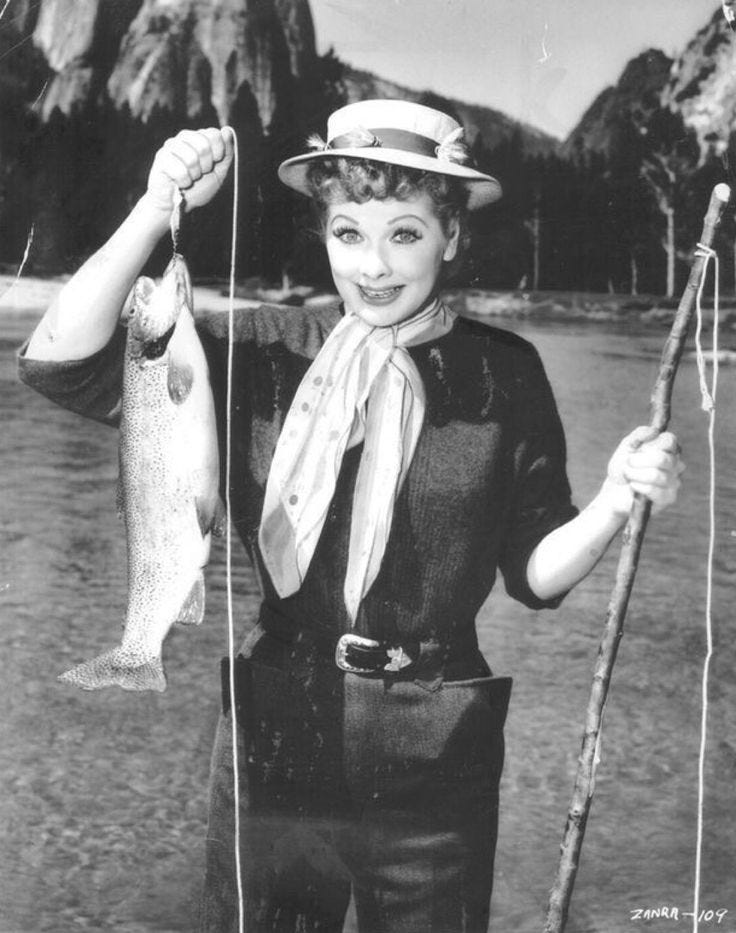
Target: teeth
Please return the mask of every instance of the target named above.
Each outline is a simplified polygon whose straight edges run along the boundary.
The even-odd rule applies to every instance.
[[[384,298],[389,296],[395,293],[398,289],[398,287],[394,287],[392,288],[380,291],[365,288],[361,288],[361,291],[367,296],[373,298]]]

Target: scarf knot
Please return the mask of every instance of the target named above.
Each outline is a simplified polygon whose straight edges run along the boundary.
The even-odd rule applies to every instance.
[[[364,446],[354,489],[344,600],[352,625],[355,621],[361,601],[378,574],[391,527],[394,505],[415,452],[425,413],[425,395],[421,377],[406,348],[433,340],[449,332],[456,317],[439,299],[422,312],[402,323],[388,327],[371,327],[355,315],[346,315],[333,329],[300,383],[284,422],[268,476],[259,535],[261,553],[276,590],[284,598],[300,589],[321,534],[346,450],[362,442]]]

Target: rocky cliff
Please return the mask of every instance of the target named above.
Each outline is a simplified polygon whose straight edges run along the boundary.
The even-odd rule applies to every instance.
[[[99,96],[123,37],[140,4],[140,0],[77,0],[71,4],[62,0],[44,0],[35,7],[31,7],[29,14],[37,16],[32,36],[34,45],[42,52],[51,71],[51,76],[38,103],[39,109],[45,119],[58,107],[62,113],[68,113],[75,105],[88,102]]]
[[[714,4],[715,12],[674,60],[658,50],[651,49],[629,62],[616,85],[608,88],[595,99],[561,148],[561,153],[567,157],[582,152],[610,153],[612,141],[621,122],[630,118],[634,124],[645,126],[650,117],[660,110],[665,110],[682,120],[685,129],[693,132],[699,147],[701,164],[711,156],[723,156],[736,127],[736,18],[730,15],[728,5]]]
[[[230,122],[233,107],[244,92],[254,101],[262,127],[268,127],[275,111],[283,103],[293,81],[304,77],[316,60],[313,26],[307,0],[219,0],[215,3],[204,0],[74,0],[42,0],[36,13],[33,43],[43,52],[52,74],[39,105],[44,120],[57,108],[67,115],[74,106],[106,98],[117,108],[126,105],[132,116],[147,121],[156,111],[165,111],[181,119],[191,119],[214,112],[221,123]]]
[[[605,89],[593,102],[583,115],[579,123],[564,142],[560,151],[563,156],[572,157],[578,154],[594,152],[609,154],[622,120],[632,120],[635,124],[644,125],[654,111],[661,107],[661,97],[670,75],[672,60],[659,50],[650,49],[629,62],[616,85]]]
[[[243,98],[255,108],[262,128],[267,131],[275,113],[285,109],[306,115],[299,98],[319,81],[314,29],[308,0],[76,0],[39,0],[12,0],[11,21],[20,34],[32,34],[33,45],[42,53],[49,70],[48,81],[35,107],[45,122],[57,108],[63,115],[88,103],[108,101],[117,109],[126,107],[132,116],[147,122],[155,113],[167,112],[175,119],[190,121],[210,116],[221,123],[231,122],[233,107],[243,107]],[[516,131],[520,133],[529,152],[549,152],[556,146],[552,138],[530,126],[522,126],[497,110],[437,99],[452,108],[467,128],[471,141],[480,133],[489,149]],[[421,90],[410,89],[343,65],[338,95],[347,102],[367,97],[397,96],[417,100],[427,97]]]
[[[695,132],[700,148],[702,161],[710,154],[721,155],[727,149],[730,137],[736,126],[736,24],[727,13],[728,7],[719,5],[711,20],[700,30],[673,64],[670,77],[662,93],[662,105],[680,113],[686,126]]]

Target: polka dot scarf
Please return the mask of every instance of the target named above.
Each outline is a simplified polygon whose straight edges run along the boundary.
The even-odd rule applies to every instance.
[[[354,625],[360,603],[378,574],[391,527],[394,503],[415,451],[424,416],[425,399],[422,381],[406,347],[437,339],[451,330],[456,315],[438,300],[418,315],[394,327],[371,327],[355,315],[346,315],[335,327],[302,380],[283,425],[268,477],[259,536],[260,551],[278,594],[283,597],[293,594],[302,585],[326,518],[345,450],[364,442],[354,493],[344,597],[350,619]]]

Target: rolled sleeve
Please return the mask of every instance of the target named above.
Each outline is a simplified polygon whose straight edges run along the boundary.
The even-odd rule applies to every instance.
[[[576,516],[579,510],[571,502],[571,491],[566,468],[566,445],[564,433],[550,385],[536,351],[532,351],[523,376],[524,388],[515,421],[518,429],[515,456],[516,475],[507,531],[499,562],[507,593],[531,609],[556,608],[564,598],[564,593],[550,599],[540,599],[530,588],[527,577],[527,565],[533,551],[548,534]]]
[[[26,355],[28,341],[18,350],[18,374],[21,381],[55,403],[71,411],[112,426],[117,426],[120,418],[123,362],[126,330],[119,325],[107,345],[91,356],[80,360],[55,361],[35,360]]]

